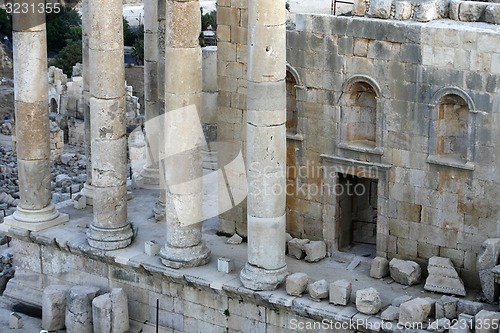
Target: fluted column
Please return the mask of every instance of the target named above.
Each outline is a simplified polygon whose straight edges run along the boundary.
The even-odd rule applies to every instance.
[[[144,0],[144,85],[145,107],[146,154],[146,163],[136,179],[136,183],[145,188],[159,188],[159,171],[158,156],[159,152],[158,141],[159,128],[157,127],[159,114],[158,109],[158,48],[158,0]]]
[[[248,17],[248,72],[246,128],[247,132],[247,168],[248,190],[247,206],[248,226],[248,261],[240,275],[244,287],[254,290],[273,290],[283,281],[287,273],[285,258],[285,232],[286,220],[285,216],[286,188],[285,170],[286,166],[286,88],[285,84],[286,56],[285,0],[249,0]]]
[[[87,179],[81,192],[86,198],[87,205],[93,205],[92,167],[91,160],[92,153],[91,149],[90,110],[90,96],[89,73],[90,69],[89,58],[89,33],[90,29],[89,14],[89,0],[82,0],[82,60],[83,96],[84,135]]]
[[[122,0],[90,0],[89,13],[90,26],[89,51],[89,63],[93,65],[90,70],[90,103],[91,125],[92,173],[92,183],[94,187],[93,210],[93,220],[87,233],[89,244],[93,247],[105,250],[111,250],[125,247],[130,244],[133,233],[127,217],[127,197],[126,182],[127,178],[125,96],[123,29],[122,18]]]
[[[159,254],[164,265],[174,268],[191,267],[206,264],[209,260],[210,251],[206,247],[202,240],[202,170],[201,147],[204,141],[200,117],[202,106],[202,95],[201,50],[198,39],[201,28],[200,5],[198,0],[166,0],[165,31],[165,108],[164,137],[164,157],[160,163],[166,186],[166,222],[167,232],[166,243]]]
[[[68,221],[68,215],[60,214],[51,201],[50,141],[49,136],[48,86],[47,67],[47,55],[45,13],[36,11],[32,13],[28,12],[23,14],[13,13],[13,38],[15,112],[17,144],[17,161],[20,197],[20,201],[15,212],[4,220],[4,224],[37,231]],[[29,0],[29,8],[38,8],[45,3],[41,0]]]

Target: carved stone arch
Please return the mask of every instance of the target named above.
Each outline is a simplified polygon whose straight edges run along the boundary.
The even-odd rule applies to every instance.
[[[444,96],[449,95],[456,95],[460,97],[466,102],[468,106],[469,112],[476,113],[477,113],[474,102],[467,92],[466,92],[462,89],[458,87],[443,87],[436,91],[433,96],[431,100],[432,100],[432,104],[433,106],[437,106],[440,101]]]

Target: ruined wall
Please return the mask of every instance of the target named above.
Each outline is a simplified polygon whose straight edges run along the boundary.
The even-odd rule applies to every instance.
[[[322,205],[322,222],[304,216],[304,229],[312,221],[333,250],[338,249],[339,232],[338,227],[339,210],[338,193],[326,190],[337,186],[339,172],[378,180],[377,253],[383,256],[409,258],[425,263],[425,259],[437,255],[451,258],[467,283],[477,282],[476,257],[485,238],[498,236],[497,226],[500,219],[497,200],[500,190],[498,162],[498,109],[493,109],[492,102],[500,93],[500,34],[493,25],[455,23],[448,21],[434,21],[429,23],[399,22],[362,18],[297,15],[296,30],[288,32],[288,63],[297,70],[306,89],[298,111],[299,129],[303,134],[303,144],[297,164],[305,165],[318,162],[321,154],[324,194],[316,201]]]

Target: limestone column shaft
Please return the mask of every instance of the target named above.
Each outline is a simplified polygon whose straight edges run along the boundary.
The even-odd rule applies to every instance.
[[[159,188],[159,171],[158,156],[159,152],[158,141],[159,130],[158,126],[158,118],[159,114],[158,105],[158,16],[158,0],[144,0],[144,10],[145,14],[144,27],[144,85],[145,107],[146,154],[146,163],[137,180],[142,187],[151,188]]]
[[[163,134],[164,154],[160,163],[161,173],[166,185],[166,224],[167,232],[166,243],[160,252],[161,261],[167,266],[173,268],[190,267],[206,264],[209,260],[210,252],[202,240],[202,206],[203,196],[201,147],[204,141],[201,124],[202,98],[201,48],[198,39],[201,28],[200,5],[198,0],[167,0],[165,22],[165,117]]]
[[[111,250],[125,247],[130,244],[133,233],[127,217],[127,192],[126,188],[127,170],[126,148],[127,146],[125,108],[124,50],[123,43],[122,0],[89,0],[89,9],[90,35],[89,42],[89,63],[93,65],[90,70],[90,102],[91,124],[92,176],[92,183],[94,187],[93,206],[93,221],[87,233],[89,244],[93,247],[105,250]]]
[[[83,105],[84,127],[84,136],[86,163],[86,168],[87,178],[81,193],[86,197],[87,205],[92,205],[93,203],[92,169],[91,158],[92,154],[91,147],[90,118],[90,96],[89,73],[90,69],[89,58],[89,34],[90,30],[89,13],[89,0],[82,0],[82,63],[83,71],[82,69],[83,87]]]
[[[165,111],[165,29],[166,19],[165,21],[166,9],[166,0],[157,0],[157,44],[158,48],[157,69],[157,106],[159,115],[163,116]],[[159,198],[153,210],[155,217],[158,221],[163,221],[165,218],[166,191],[165,190],[166,186],[164,182],[164,178],[160,173],[160,192]],[[160,137],[159,152],[160,157],[165,155],[163,151],[164,145]],[[162,172],[160,167],[160,172]]]
[[[247,170],[248,192],[247,203],[248,227],[248,261],[240,275],[243,286],[253,290],[273,290],[283,281],[287,273],[285,258],[285,234],[286,220],[285,216],[286,188],[285,172],[286,168],[286,87],[285,83],[286,57],[285,1],[249,0],[248,17],[248,71],[246,128]]]
[[[49,136],[48,86],[47,69],[47,53],[45,15],[36,11],[32,13],[28,12],[23,14],[13,13],[13,41],[14,75],[15,83],[14,87],[17,146],[17,162],[19,183],[20,201],[14,214],[4,219],[6,224],[37,231],[67,221],[69,216],[60,214],[51,201],[50,141]],[[35,8],[45,3],[41,0],[27,1]]]

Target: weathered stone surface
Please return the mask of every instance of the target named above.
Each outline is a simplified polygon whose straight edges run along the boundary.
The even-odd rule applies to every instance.
[[[396,1],[395,6],[395,19],[400,20],[408,20],[411,18],[412,10],[412,3],[409,1]]]
[[[381,299],[378,291],[374,288],[367,288],[365,289],[361,289],[356,292],[356,309],[362,313],[371,315],[378,313],[381,308]]]
[[[399,319],[399,323],[405,324],[418,323],[423,322],[428,316],[431,310],[431,306],[429,302],[421,298],[417,298],[401,304],[400,309]]]
[[[104,294],[93,299],[92,304],[92,311],[94,332],[125,333],[129,332],[129,322],[127,297],[122,288],[114,288],[111,292]]]
[[[304,258],[305,252],[305,245],[310,242],[309,241],[308,239],[302,239],[294,238],[287,243],[288,247],[288,254],[291,256],[297,258],[295,259],[300,259]]]
[[[450,333],[471,333],[473,325],[474,325],[474,316],[469,315],[465,314],[459,314],[457,321],[450,327],[449,332]]]
[[[413,297],[408,295],[404,295],[394,298],[391,304],[392,306],[399,307],[401,304],[406,302],[412,299],[413,299]]]
[[[237,245],[242,243],[243,240],[242,237],[237,234],[235,234],[227,240],[226,243],[229,244]]]
[[[338,305],[346,305],[349,303],[352,291],[352,283],[347,280],[338,280],[330,284],[329,289],[329,302]]]
[[[466,295],[466,293],[464,285],[453,265],[451,259],[442,257],[431,257],[428,262],[428,269],[429,275],[423,288],[428,291],[433,291],[448,294],[464,296]]]
[[[303,246],[306,254],[305,260],[309,262],[315,262],[319,261],[325,257],[326,255],[326,243],[322,241],[311,241]]]
[[[479,20],[483,14],[488,4],[480,2],[472,1],[462,1],[459,11],[459,20],[469,22],[475,22]]]
[[[391,305],[385,309],[381,314],[381,318],[382,320],[391,321],[397,320],[399,317],[399,307],[393,306]]]
[[[393,0],[371,0],[370,3],[368,11],[366,15],[366,16],[371,17],[386,19],[390,18],[391,13],[391,9],[393,2]]]
[[[497,333],[499,329],[500,321],[500,313],[498,312],[489,311],[485,310],[482,310],[475,315],[475,333]]]
[[[20,329],[24,326],[23,323],[22,318],[18,313],[12,312],[9,317],[9,328],[12,329]]]
[[[494,281],[494,277],[491,271],[496,264],[500,253],[500,238],[490,238],[483,242],[481,254],[477,257],[477,270],[479,271],[479,275],[481,283],[481,287],[484,295],[489,302],[492,302],[497,300],[500,294],[500,290],[498,286]]]
[[[42,295],[42,328],[49,331],[62,330],[65,326],[65,317],[67,297],[69,292],[70,286],[62,285],[52,285],[45,288]]]
[[[328,297],[328,283],[324,280],[320,280],[309,284],[308,289],[309,294],[313,300],[320,300]]]
[[[420,22],[427,22],[433,20],[438,17],[437,10],[437,5],[435,0],[431,0],[429,1],[424,1],[420,2],[415,6],[414,11],[414,19]]]
[[[500,24],[500,3],[496,3],[494,4],[489,4],[486,8],[484,13],[485,21],[489,23],[496,24]]]
[[[286,278],[286,291],[289,295],[296,296],[300,296],[306,289],[308,285],[309,279],[308,275],[306,273],[298,272],[299,273],[294,273],[290,275]]]
[[[388,276],[390,272],[389,271],[389,261],[385,258],[381,257],[377,257],[372,260],[372,262],[370,272],[370,276],[374,278],[382,278]]]
[[[484,304],[479,302],[469,301],[470,300],[459,299],[457,303],[457,313],[464,314],[466,314],[474,316],[484,308]]]
[[[453,297],[446,296],[442,296],[439,300],[436,301],[435,308],[435,317],[438,318],[446,318],[451,319],[456,318],[457,314],[457,307],[458,299]]]
[[[367,1],[365,0],[355,0],[354,2],[354,6],[352,12],[353,16],[365,16],[367,7]]]
[[[93,333],[92,307],[92,301],[98,293],[99,288],[88,286],[76,286],[71,288],[68,294],[65,319],[66,333]]]
[[[397,282],[406,285],[412,285],[416,284],[420,282],[421,270],[420,266],[415,262],[411,261],[407,261],[394,258],[389,262],[390,272],[391,278]]]

